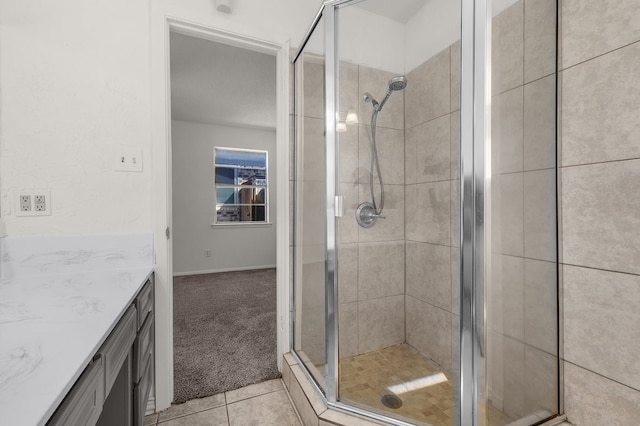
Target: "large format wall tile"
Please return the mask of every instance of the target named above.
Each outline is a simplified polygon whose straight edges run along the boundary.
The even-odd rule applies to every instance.
[[[580,265],[623,272],[640,273],[640,218],[640,191],[640,160],[626,161],[562,168],[562,186],[563,262],[567,264]]]
[[[298,206],[302,207],[297,211],[298,219],[297,225],[302,234],[302,240],[299,244],[310,245],[320,245],[324,243],[324,213],[323,208],[325,204],[325,190],[326,186],[324,182],[314,182],[302,181],[297,183],[298,196]]]
[[[523,111],[524,107],[523,98],[523,87],[519,87],[493,97],[491,133],[492,139],[492,174],[502,173],[518,172],[523,170]]]
[[[562,166],[635,158],[640,157],[640,121],[637,116],[640,106],[640,42],[594,59],[562,72],[562,129]]]
[[[346,219],[355,222],[358,229],[360,242],[402,240],[405,236],[405,194],[403,185],[384,185],[385,200],[382,215],[386,218],[379,218],[373,226],[369,228],[358,227],[355,217],[355,213]],[[359,197],[360,203],[367,202],[371,202],[370,186],[361,184],[359,187]],[[374,190],[379,203],[380,197],[379,187],[374,184]]]
[[[407,333],[406,342],[413,346],[423,355],[433,360],[445,369],[449,370],[452,363],[452,346],[451,342],[452,330],[452,314],[448,312],[414,298],[410,296],[406,296]]]
[[[561,17],[562,68],[566,68],[575,64],[598,56],[636,41],[640,40],[640,9],[636,0],[604,0],[593,2],[589,2],[582,0],[564,0],[560,2],[561,8]]]
[[[556,171],[552,169],[524,172],[524,249],[525,257],[542,260],[555,261],[557,256],[556,249],[557,240],[556,225]]]
[[[451,256],[449,247],[424,243],[407,241],[406,246],[406,289],[405,294],[437,306],[450,312],[452,299],[451,292],[450,275],[451,271],[449,262]]]
[[[343,216],[337,219],[338,235],[339,244],[358,242],[359,234],[359,227],[355,218],[355,213],[359,204],[359,185],[354,183],[341,183],[338,185],[339,193],[343,198],[343,204],[344,212]],[[317,227],[322,228],[322,226]]]
[[[460,109],[460,81],[461,75],[460,71],[461,59],[461,43],[458,39],[455,43],[451,45],[450,52],[451,63],[450,67],[451,75],[451,112],[456,111]]]
[[[523,173],[504,174],[503,175],[493,176],[493,186],[491,211],[492,231],[492,244],[494,253],[506,254],[522,257],[524,248],[523,199]]]
[[[406,186],[406,239],[414,241],[428,242],[436,244],[449,245],[450,239],[450,182],[448,181],[412,185]]]
[[[405,159],[408,163],[405,167],[409,170],[413,181],[418,183],[447,180],[450,178],[450,158],[451,142],[450,132],[451,128],[450,121],[450,114],[441,117],[414,127],[406,131],[405,142],[407,146],[412,145],[409,151],[413,153],[413,157],[409,157],[405,152]]]
[[[524,293],[525,343],[553,355],[557,355],[557,329],[558,325],[557,318],[557,268],[556,263],[525,259],[524,266]]]
[[[360,97],[358,92],[359,78],[359,66],[350,62],[340,61],[339,77],[338,86],[339,86],[340,106],[340,119],[342,120],[346,119],[347,113],[351,112],[358,113],[358,108]]]
[[[359,174],[359,126],[355,125],[347,125],[347,130],[344,132],[338,133],[339,155],[339,182],[345,182],[354,183],[358,182]],[[324,166],[324,159],[319,157],[314,160],[320,165]]]
[[[444,115],[450,112],[450,53],[448,47],[413,70],[407,75],[408,83],[405,93],[406,114],[405,119],[406,129]]]
[[[388,89],[388,82],[395,75],[391,73],[363,66],[359,66],[359,121],[362,125],[370,123],[373,109],[371,103],[365,103],[363,95],[366,92],[370,93],[378,102],[382,102]],[[404,92],[394,92],[388,100],[379,114],[377,118],[377,125],[380,127],[404,130]]]
[[[303,140],[299,145],[297,154],[301,167],[298,174],[298,179],[306,181],[326,181],[326,167],[324,161],[318,160],[325,158],[325,150],[324,121],[321,119],[304,117],[303,122],[302,136]]]
[[[636,426],[640,417],[640,392],[610,380],[567,362],[564,362],[564,395],[565,411],[572,424],[583,426],[600,426],[605,425],[628,426]]]
[[[513,418],[519,418],[525,414],[525,351],[523,343],[505,336],[503,342],[503,355],[502,353],[504,376],[504,400],[503,402],[504,412]]]
[[[317,60],[312,58],[306,58],[303,65],[303,80],[302,107],[300,114],[306,117],[311,117],[320,119],[324,119],[325,113],[325,98],[324,93],[325,85],[324,66],[324,61]]]
[[[540,412],[548,412],[549,415],[557,413],[557,393],[558,361],[557,357],[529,346],[525,346],[525,411],[527,414]]]
[[[451,258],[450,262],[451,268],[451,278],[450,278],[452,289],[451,291],[452,295],[452,313],[457,316],[460,311],[460,252],[459,248],[455,247],[451,247]],[[458,330],[457,328],[454,330]]]
[[[494,95],[519,86],[523,85],[524,53],[524,19],[523,2],[519,1],[493,18],[492,37],[492,90]]]
[[[405,335],[404,318],[404,295],[386,297],[358,302],[359,342],[359,353],[363,353],[396,344],[404,342]]]
[[[640,352],[640,310],[640,276],[576,267],[565,265],[563,269],[564,295],[564,355],[565,359],[634,388],[640,389],[640,364],[637,357]]]
[[[352,303],[339,303],[339,357],[341,358],[356,355],[358,354],[358,305],[357,301]]]
[[[450,133],[451,137],[451,148],[450,152],[451,166],[451,179],[460,179],[460,148],[461,144],[460,127],[460,111],[457,111],[453,113],[452,112],[450,121],[451,123],[451,129]]]
[[[519,257],[497,255],[493,255],[492,276],[492,281],[489,286],[492,311],[488,313],[491,317],[491,325],[494,330],[505,334],[515,339],[524,340],[524,259]]]
[[[389,129],[377,127],[376,132],[376,144],[382,179],[385,184],[404,184],[404,132],[401,130]],[[362,183],[369,183],[369,174],[371,162],[371,135],[370,126],[361,124],[359,134],[359,168],[360,174],[359,181]],[[374,177],[374,183],[378,179]],[[372,169],[375,170],[375,163]]]
[[[460,179],[450,180],[451,194],[451,207],[450,216],[451,240],[450,245],[453,247],[460,247],[460,221],[461,217],[460,204]]]
[[[556,158],[556,91],[555,76],[552,75],[524,85],[524,170],[531,170],[555,168]]]
[[[557,0],[526,0],[524,3],[524,81],[529,82],[551,74],[556,70],[556,6]]]
[[[404,294],[404,270],[405,266],[404,245],[404,241],[395,241],[393,242],[361,243],[359,250],[358,287],[358,294],[359,300],[369,299]]]
[[[339,302],[341,303],[354,302],[358,300],[358,244],[340,244],[338,248],[338,275],[339,279],[338,292]]]

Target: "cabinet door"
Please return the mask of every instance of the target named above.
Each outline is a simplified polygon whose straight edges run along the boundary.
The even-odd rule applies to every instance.
[[[144,324],[140,330],[134,344],[133,383],[138,383],[143,376],[145,364],[149,356],[153,353],[154,339],[154,314],[150,313],[147,317]]]
[[[110,390],[118,375],[123,364],[130,352],[136,336],[136,310],[135,306],[131,305],[98,352],[105,358],[105,394],[109,394]]]
[[[49,426],[94,426],[98,420],[102,411],[105,396],[104,391],[104,365],[103,358],[99,357],[91,364],[87,367],[51,419],[48,423]]]
[[[153,352],[147,359],[144,371],[142,378],[138,384],[134,386],[134,426],[144,426],[144,416],[152,384],[153,384]]]

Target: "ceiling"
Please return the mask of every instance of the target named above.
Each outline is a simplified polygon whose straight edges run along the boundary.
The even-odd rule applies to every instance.
[[[205,123],[249,127],[276,128],[276,57],[207,40],[171,32],[170,48],[171,56],[171,97],[172,119]]]
[[[367,11],[392,19],[405,25],[425,4],[429,0],[395,0],[391,1],[387,0],[367,0],[357,4],[356,6]]]

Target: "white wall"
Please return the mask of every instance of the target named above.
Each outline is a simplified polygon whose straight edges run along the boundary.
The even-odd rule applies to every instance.
[[[150,68],[150,54],[154,41],[163,44],[163,34],[150,30],[168,16],[266,40],[283,42],[290,38],[295,46],[303,36],[321,1],[284,0],[273,2],[258,0],[236,1],[234,13],[229,15],[216,12],[213,0],[94,1],[72,0],[0,0],[0,204],[9,235],[90,233],[124,231],[149,231],[153,225],[151,206],[152,174],[150,136],[150,74],[158,71]],[[16,217],[13,213],[13,192],[19,189],[51,189],[52,215],[47,217]],[[115,173],[113,165],[114,147],[121,144],[143,149],[144,169],[142,173]]]
[[[139,1],[115,0],[102,2],[74,0],[25,0],[19,1],[1,0],[0,5],[0,187],[2,213],[10,235],[90,233],[122,231],[147,231],[151,230],[149,152],[149,36],[148,3]],[[15,217],[12,193],[19,189],[51,189],[52,215],[45,217]],[[143,173],[118,173],[113,170],[114,147],[121,144],[143,149],[144,163]]]
[[[409,72],[461,38],[461,6],[460,1],[444,0],[429,0],[409,21],[405,27],[405,73]]]
[[[173,235],[174,275],[179,274],[276,266],[276,188],[275,181],[276,139],[275,130],[260,130],[172,120]],[[264,150],[268,151],[269,213],[271,225],[225,226],[211,226],[215,215],[213,160],[214,146]],[[204,249],[212,249],[212,257],[204,257]]]
[[[457,0],[429,0],[408,22],[405,27],[405,73],[409,72],[461,38],[461,2]],[[495,16],[519,0],[491,0],[490,4],[492,16]]]

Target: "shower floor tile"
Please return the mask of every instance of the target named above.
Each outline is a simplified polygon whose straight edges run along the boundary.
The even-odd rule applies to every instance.
[[[449,373],[443,373],[441,368],[421,355],[408,344],[401,344],[379,350],[341,359],[340,364],[340,400],[360,407],[414,423],[438,426],[449,426],[455,424],[455,378]],[[396,409],[390,408],[381,403],[383,395],[392,394],[388,387],[439,373],[445,374],[447,381],[423,387],[398,395],[402,401],[402,406]],[[490,405],[481,404],[482,416],[486,421],[488,426],[499,426],[511,423],[514,420]]]
[[[455,425],[455,410],[454,381],[450,374],[445,373],[446,381],[399,394],[403,406],[395,409],[382,405],[381,398],[385,395],[393,393],[387,387],[442,373],[442,369],[421,355],[409,345],[402,344],[346,358],[340,359],[340,400],[361,406],[398,418],[433,425]]]

